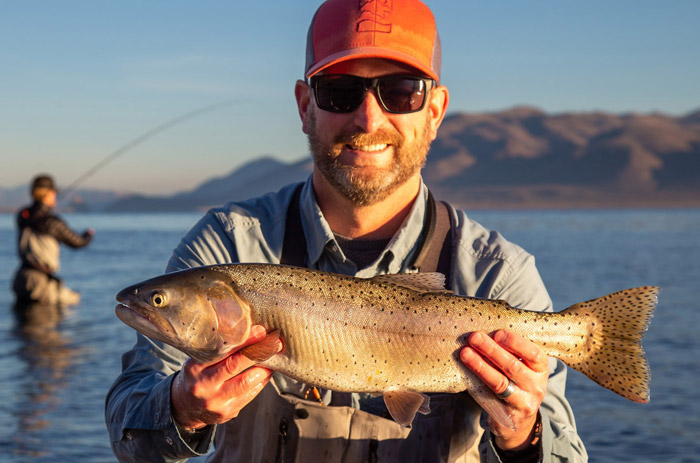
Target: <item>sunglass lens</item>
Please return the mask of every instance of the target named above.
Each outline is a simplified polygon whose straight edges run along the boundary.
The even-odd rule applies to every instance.
[[[421,79],[398,76],[387,76],[379,80],[379,87],[378,92],[386,110],[393,113],[408,113],[417,111],[422,109],[425,101],[426,91],[425,81]]]
[[[315,88],[317,103],[320,108],[327,111],[338,112],[350,112],[356,109],[361,103],[365,94],[365,89],[362,79],[354,76],[344,75],[326,76],[317,80]]]

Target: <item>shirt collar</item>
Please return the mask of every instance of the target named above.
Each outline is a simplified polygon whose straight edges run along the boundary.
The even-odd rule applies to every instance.
[[[428,191],[421,178],[420,192],[404,222],[390,241],[386,249],[372,265],[356,273],[356,276],[369,277],[383,273],[402,273],[406,271],[408,258],[416,252],[416,246],[423,229]],[[340,269],[328,269],[320,262],[325,253],[341,263],[345,263],[345,258],[317,202],[313,188],[310,176],[301,192],[301,218],[307,245],[308,263],[310,267],[330,271],[339,271]]]

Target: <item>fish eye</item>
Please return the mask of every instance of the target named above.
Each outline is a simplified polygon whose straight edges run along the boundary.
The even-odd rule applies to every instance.
[[[159,308],[164,306],[166,302],[166,298],[164,294],[158,292],[154,292],[151,296],[151,305],[154,307]]]

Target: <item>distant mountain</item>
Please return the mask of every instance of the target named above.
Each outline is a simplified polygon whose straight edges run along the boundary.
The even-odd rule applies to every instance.
[[[11,188],[0,188],[0,212],[15,212],[23,204],[28,201],[28,187],[24,185]]]
[[[700,124],[700,110],[699,110],[685,116],[680,119],[681,123],[686,124]]]
[[[540,208],[700,206],[700,111],[678,118],[657,114],[564,113],[551,115],[531,107],[517,107],[502,112],[473,114],[453,114],[446,118],[433,145],[423,172],[425,181],[438,196],[466,208]],[[200,209],[234,200],[244,199],[276,190],[285,183],[304,180],[311,171],[310,159],[287,164],[268,158],[262,158],[220,178],[208,181],[191,192],[165,198],[132,197],[115,203],[110,210],[167,210]]]
[[[434,142],[424,173],[424,178],[437,194],[465,207],[596,207],[700,205],[700,111],[681,118],[676,118],[658,114],[636,114],[616,115],[604,113],[592,113],[548,115],[534,108],[520,107],[498,113],[452,115],[444,121],[439,138]]]
[[[101,211],[124,195],[125,194],[106,190],[80,189],[63,195],[60,191],[58,201],[58,208],[60,212],[90,212]],[[31,202],[28,185],[20,185],[20,186],[9,188],[0,188],[0,213],[14,213],[21,207]]]
[[[700,110],[681,117],[673,117],[661,114],[614,114],[601,112],[548,114],[532,107],[518,107],[496,113],[452,114],[445,119],[423,170],[424,179],[437,196],[465,208],[543,208],[700,206]],[[94,198],[82,193],[85,207],[94,210],[123,211],[170,211],[201,210],[230,201],[246,199],[277,190],[284,184],[307,179],[312,167],[310,158],[287,164],[271,157],[262,157],[224,176],[208,180],[192,190],[162,197],[132,195],[101,202],[99,207],[93,207]],[[5,195],[21,194],[0,190],[0,207]],[[27,197],[24,187],[21,196]]]
[[[290,164],[284,163],[269,157],[264,157],[245,165],[226,176],[209,180],[189,192],[179,193],[172,196],[162,197],[130,196],[117,201],[108,207],[107,211],[113,212],[134,211],[157,211],[161,212],[204,209],[236,199],[244,199],[258,196],[277,190],[284,184],[304,180],[310,175],[312,166],[310,159],[306,159]]]

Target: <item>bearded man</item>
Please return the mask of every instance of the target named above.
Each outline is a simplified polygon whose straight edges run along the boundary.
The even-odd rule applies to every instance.
[[[438,270],[446,274],[449,288],[459,294],[507,300],[513,306],[536,311],[553,310],[551,302],[530,254],[468,218],[464,212],[435,202],[421,178],[421,169],[447,109],[450,93],[440,82],[440,43],[432,12],[418,0],[369,1],[329,0],[319,7],[308,33],[305,79],[296,83],[295,94],[303,131],[307,134],[315,168],[306,183],[284,186],[280,192],[210,210],[185,236],[170,260],[167,271],[205,265],[240,262],[287,263],[359,277],[372,277],[380,274]],[[549,359],[532,343],[504,329],[494,333],[473,333],[458,356],[502,402],[516,429],[488,420],[468,393],[431,395],[431,414],[418,416],[409,428],[392,421],[379,396],[322,390],[315,399],[308,394],[312,387],[256,365],[238,352],[214,364],[197,364],[176,349],[140,335],[134,348],[124,355],[124,368],[107,397],[107,421],[115,454],[123,461],[175,461],[213,451],[207,461],[275,462],[358,461],[425,462],[585,461],[586,453],[576,431],[571,410],[564,396],[565,368],[561,362]],[[258,342],[267,335],[262,327],[254,326],[247,344]]]

